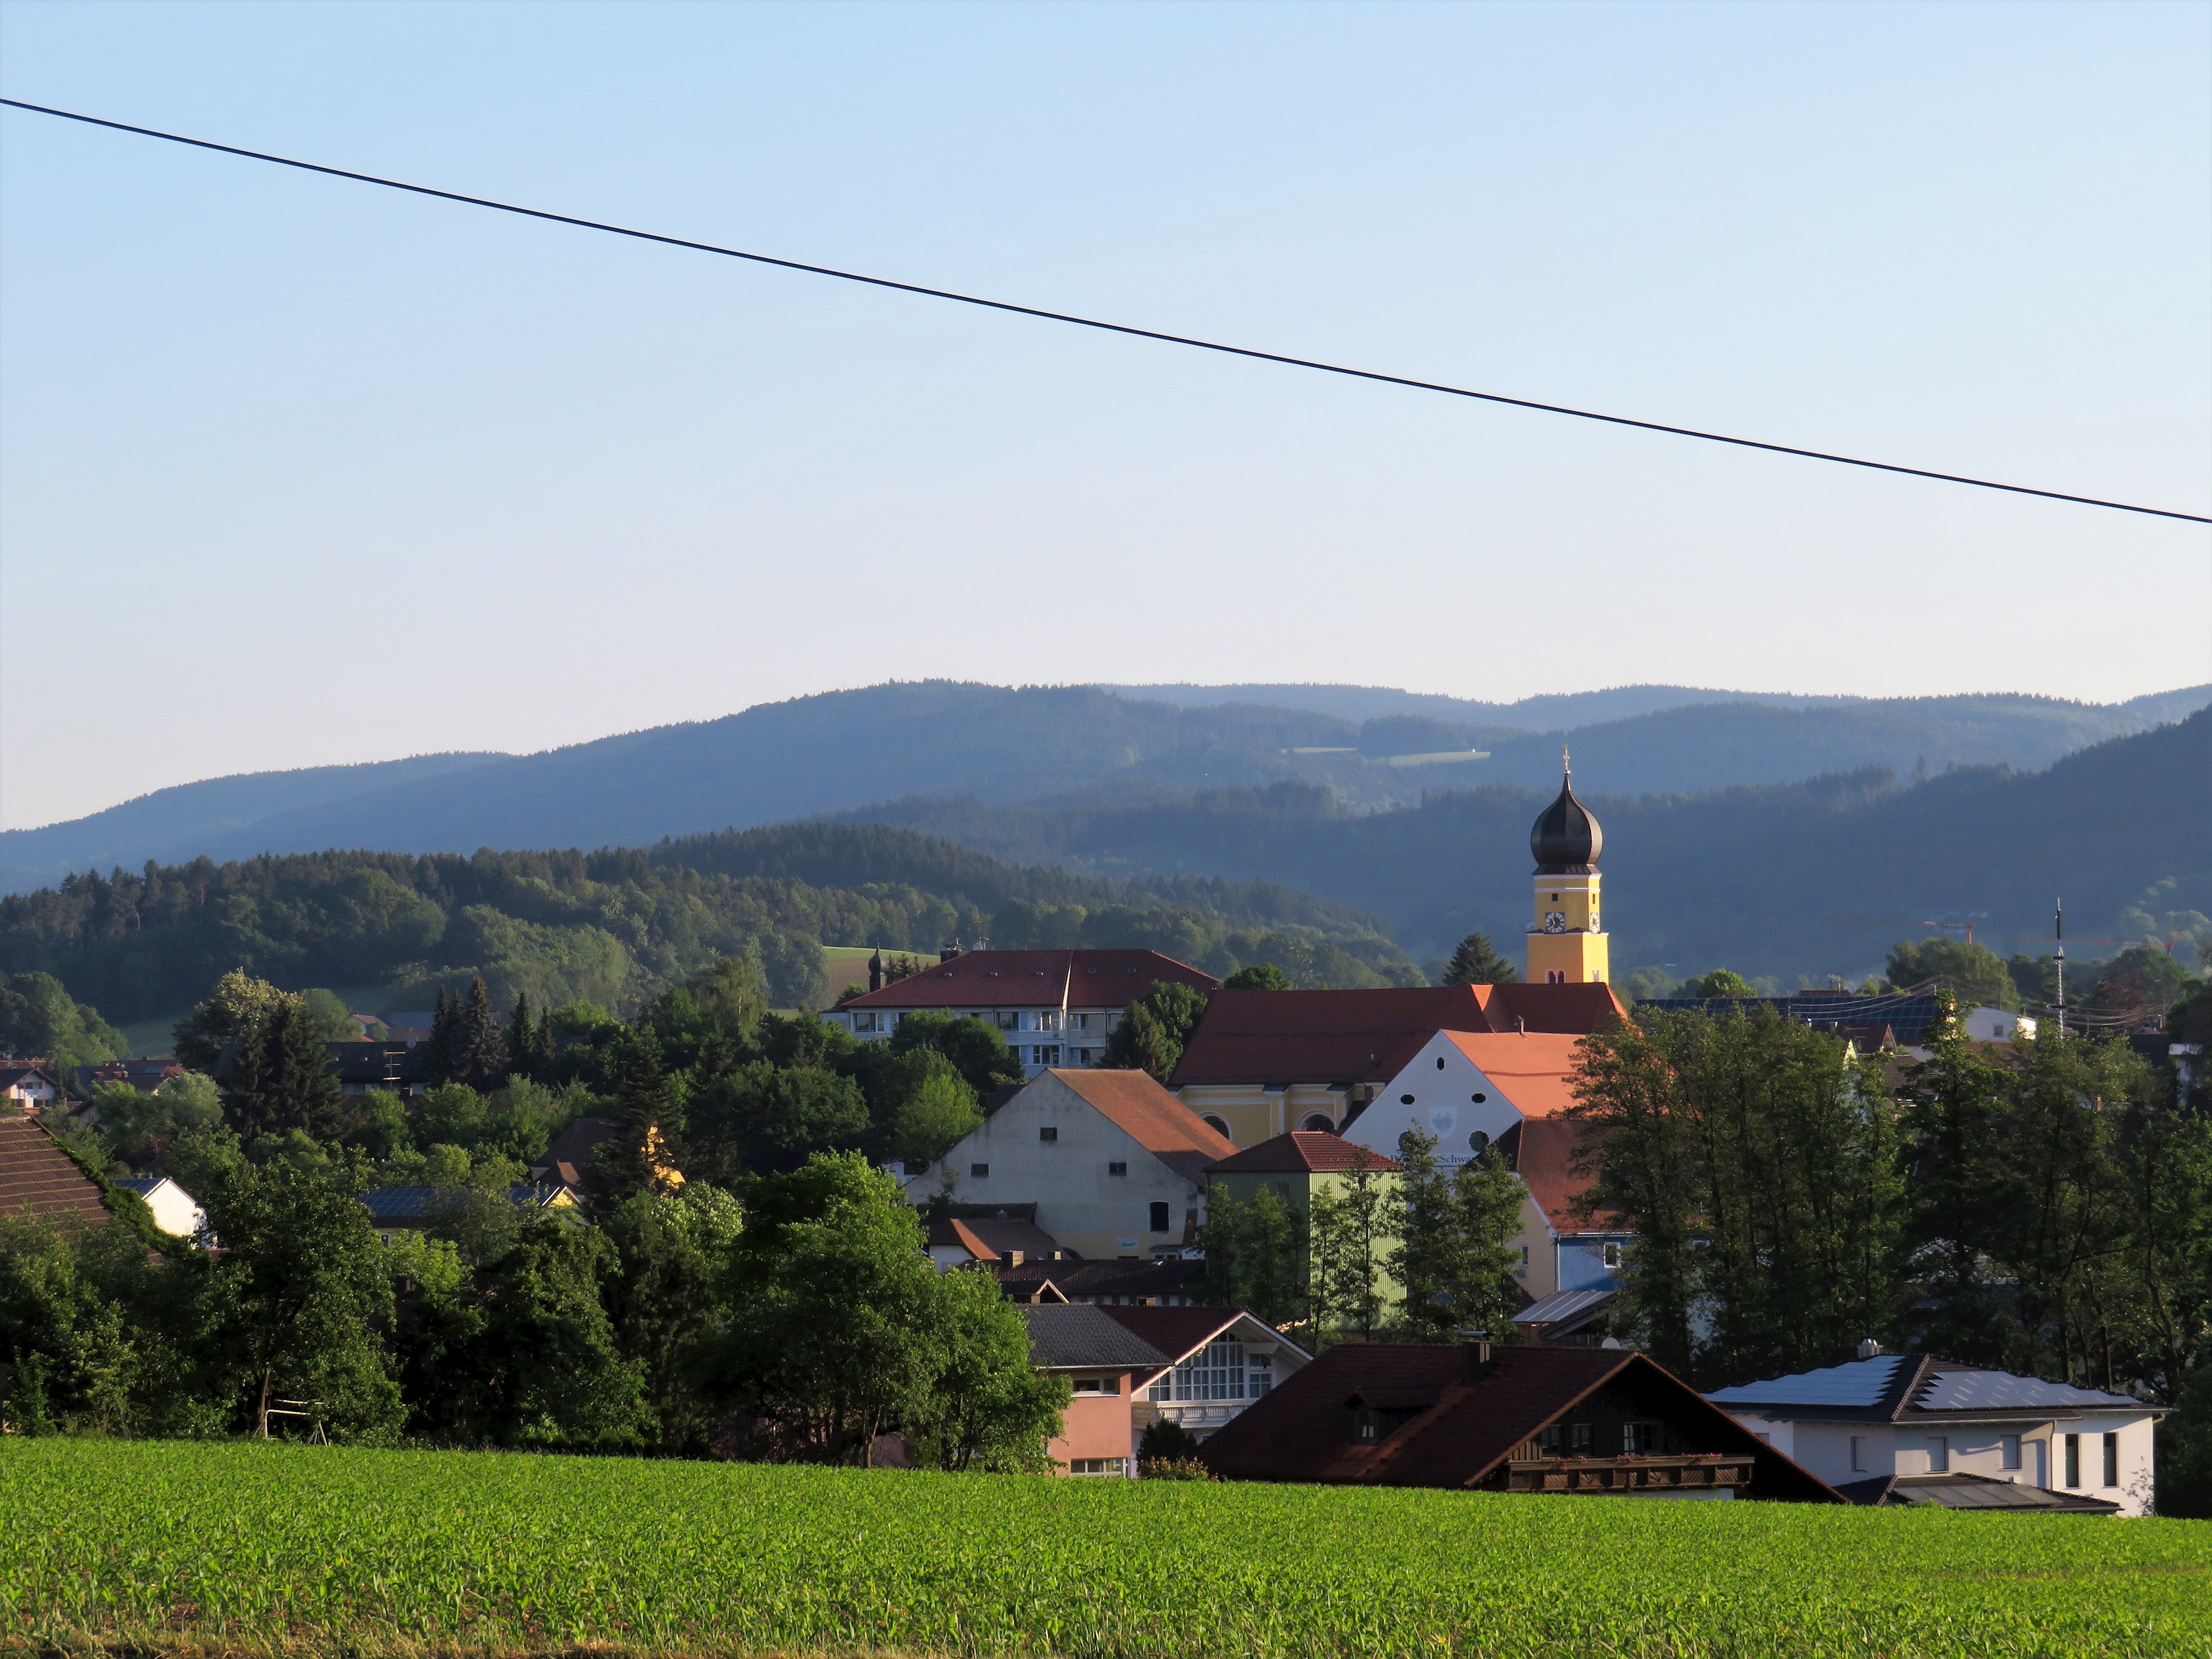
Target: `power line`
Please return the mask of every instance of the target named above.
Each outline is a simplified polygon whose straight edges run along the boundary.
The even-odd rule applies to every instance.
[[[522,216],[836,279],[1103,331],[1341,376],[1595,422],[1875,471],[2188,522],[2212,525],[2212,517],[1937,471],[1506,396],[1071,314],[672,236],[301,161],[2,97],[0,106],[292,168]]]

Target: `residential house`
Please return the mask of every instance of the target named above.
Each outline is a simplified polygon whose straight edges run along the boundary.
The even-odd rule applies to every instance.
[[[1040,1299],[1110,1306],[1190,1306],[1205,1303],[1206,1262],[1193,1251],[1154,1255],[1139,1260],[1083,1261],[1079,1259],[1026,1263],[998,1269],[1001,1286],[1011,1299],[1025,1302]]]
[[[428,1092],[430,1085],[427,1072],[428,1050],[400,1042],[337,1042],[325,1044],[331,1072],[338,1079],[344,1095],[356,1098],[378,1090],[412,1100]]]
[[[1075,1258],[1036,1224],[1034,1203],[1007,1206],[951,1205],[938,1206],[926,1217],[927,1251],[940,1272],[981,1263],[994,1269],[1037,1266],[1078,1265]]]
[[[1208,1186],[1220,1185],[1237,1204],[1248,1203],[1262,1190],[1270,1191],[1300,1218],[1310,1218],[1315,1194],[1324,1191],[1340,1196],[1356,1178],[1362,1162],[1385,1186],[1394,1186],[1401,1167],[1396,1160],[1348,1139],[1322,1131],[1291,1131],[1238,1152],[1211,1165],[1206,1172]],[[1396,1303],[1402,1296],[1400,1285],[1386,1273],[1380,1273],[1376,1285],[1384,1303]]]
[[[1611,987],[1601,982],[1316,991],[1220,991],[1212,995],[1170,1081],[1182,1101],[1241,1147],[1291,1131],[1341,1132],[1359,1111],[1382,1092],[1438,1032],[1528,1032],[1581,1036],[1626,1016]]]
[[[1571,1085],[1583,1037],[1575,1034],[1543,1031],[1476,1032],[1440,1030],[1420,1045],[1343,1134],[1379,1155],[1396,1151],[1401,1133],[1411,1127],[1436,1137],[1438,1164],[1454,1169],[1495,1146],[1528,1188],[1515,1247],[1522,1257],[1519,1279],[1528,1296],[1539,1299],[1562,1291],[1613,1290],[1630,1233],[1601,1218],[1583,1218],[1577,1204],[1590,1181],[1575,1169],[1579,1129],[1564,1113],[1576,1103]],[[1603,990],[1601,986],[1522,988],[1534,990]]]
[[[66,1224],[106,1225],[110,1218],[99,1185],[57,1146],[46,1128],[33,1117],[0,1115],[0,1219],[27,1218]]]
[[[167,1176],[118,1179],[112,1182],[117,1188],[135,1194],[148,1204],[157,1226],[167,1234],[186,1239],[197,1239],[207,1227],[205,1212],[192,1196],[176,1182]]]
[[[1563,1290],[1530,1302],[1512,1316],[1521,1340],[1564,1346],[1620,1346],[1610,1328],[1619,1292],[1613,1288]]]
[[[1029,1331],[1032,1364],[1042,1372],[1066,1378],[1073,1392],[1059,1434],[1049,1441],[1047,1448],[1059,1474],[1079,1476],[1127,1477],[1132,1474],[1136,1434],[1134,1411],[1138,1387],[1167,1363],[1166,1357],[1145,1340],[1094,1307],[1060,1304],[1024,1305],[1020,1310]]]
[[[1168,1369],[1147,1379],[1135,1414],[1138,1431],[1155,1418],[1170,1420],[1201,1440],[1220,1431],[1287,1378],[1297,1375],[1313,1362],[1313,1355],[1244,1309],[1201,1306],[1146,1306],[1116,1304],[1096,1309],[1164,1355]]]
[[[1145,1073],[1139,1071],[1048,1069],[1004,1102],[934,1165],[908,1164],[905,1190],[911,1202],[923,1203],[941,1193],[969,1205],[1034,1204],[1033,1220],[1063,1248],[1086,1258],[1137,1256],[1194,1244],[1204,1198],[1204,1170],[1233,1148]]]
[[[34,1115],[54,1105],[63,1096],[51,1068],[42,1060],[12,1058],[0,1060],[0,1101],[6,1103],[3,1109],[26,1115]]]
[[[1052,1069],[1099,1066],[1107,1037],[1129,1003],[1161,981],[1183,984],[1202,992],[1213,992],[1219,981],[1199,969],[1150,950],[1077,950],[952,951],[908,977],[883,983],[879,958],[871,964],[871,990],[823,1016],[865,1041],[885,1040],[906,1015],[924,1012],[981,1018],[1000,1031],[1031,1079]]]
[[[1324,1353],[1205,1442],[1198,1455],[1223,1479],[1574,1494],[1844,1502],[1833,1489],[1636,1351],[1524,1346],[1346,1344]]]
[[[610,1120],[577,1117],[555,1135],[544,1154],[530,1166],[533,1180],[555,1182],[569,1188],[577,1188],[590,1176],[593,1158],[601,1146],[617,1136],[620,1127]]]
[[[79,1097],[88,1099],[100,1089],[126,1084],[142,1094],[152,1094],[168,1079],[183,1074],[186,1068],[173,1058],[119,1060],[73,1068],[74,1093]]]
[[[423,1231],[436,1223],[455,1200],[452,1190],[419,1187],[369,1188],[360,1194],[360,1200],[369,1213],[373,1226],[381,1242],[388,1245],[401,1233]],[[574,1212],[577,1203],[575,1193],[568,1187],[519,1184],[508,1188],[508,1201],[525,1213]]]
[[[1919,1355],[1868,1353],[1852,1362],[1713,1391],[1705,1398],[1858,1503],[2142,1516],[2149,1513],[2154,1491],[2154,1428],[2165,1409],[2129,1397]]]

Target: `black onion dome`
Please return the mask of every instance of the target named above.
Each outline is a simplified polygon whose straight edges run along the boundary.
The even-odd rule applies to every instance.
[[[1603,833],[1596,819],[1572,793],[1571,770],[1565,776],[1559,796],[1536,817],[1530,832],[1530,845],[1539,874],[1588,874],[1601,855]]]

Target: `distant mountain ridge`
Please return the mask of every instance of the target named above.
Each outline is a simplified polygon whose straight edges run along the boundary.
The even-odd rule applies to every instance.
[[[994,804],[1091,798],[1173,800],[1200,790],[1292,781],[1326,787],[1338,802],[1364,810],[1413,805],[1428,792],[1500,782],[1537,787],[1556,774],[1559,743],[1573,745],[1579,775],[1604,793],[1666,793],[1791,781],[1873,764],[1905,775],[1966,763],[2038,769],[2085,745],[2150,726],[2212,700],[2210,686],[2103,706],[2019,696],[1883,700],[1816,699],[1638,686],[1498,705],[1355,687],[1164,687],[1144,697],[1095,686],[1009,688],[935,680],[881,685],[757,706],[721,719],[653,728],[530,755],[459,754],[214,780],[161,791],[70,823],[0,833],[0,892],[31,890],[84,869],[344,848],[416,854],[564,846],[623,846],[842,812],[901,797],[970,798]],[[1393,755],[1481,749],[1490,758],[1400,768],[1375,763]],[[1239,700],[1246,693],[1331,703],[1325,708]]]

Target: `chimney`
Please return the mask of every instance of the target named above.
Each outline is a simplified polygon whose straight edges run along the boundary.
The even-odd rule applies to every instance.
[[[1857,1346],[1856,1357],[1862,1360],[1878,1357],[1883,1352],[1882,1345],[1877,1340],[1871,1338],[1862,1339]]]

